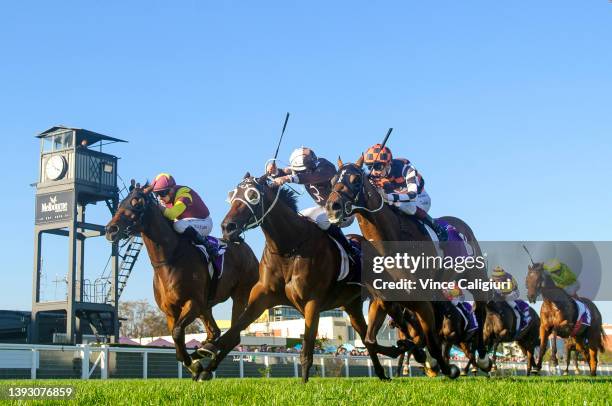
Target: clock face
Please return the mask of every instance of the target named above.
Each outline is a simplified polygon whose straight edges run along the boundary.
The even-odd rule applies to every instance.
[[[45,173],[47,178],[52,180],[56,180],[60,179],[65,175],[67,167],[67,163],[65,158],[61,155],[54,155],[48,159],[45,165]]]

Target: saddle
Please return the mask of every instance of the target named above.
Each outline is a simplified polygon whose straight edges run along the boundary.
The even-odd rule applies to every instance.
[[[354,235],[348,235],[347,239],[353,248],[358,257],[353,256],[354,262],[349,259],[350,253],[347,253],[340,243],[338,243],[331,235],[330,238],[336,243],[341,255],[341,262],[339,274],[337,281],[343,281],[347,283],[361,283],[361,261],[362,255],[361,242]]]

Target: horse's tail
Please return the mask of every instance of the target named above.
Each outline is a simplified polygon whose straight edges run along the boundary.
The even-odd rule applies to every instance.
[[[607,338],[606,332],[603,327],[603,320],[600,312],[598,308],[591,300],[581,297],[580,300],[587,303],[588,306],[592,313],[592,323],[596,321],[594,316],[596,316],[599,329],[600,340],[599,341],[599,348],[598,348],[601,353],[605,352],[605,347],[604,343],[606,342]]]

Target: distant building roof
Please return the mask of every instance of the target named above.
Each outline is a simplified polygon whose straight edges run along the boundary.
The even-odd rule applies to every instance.
[[[127,141],[105,135],[84,129],[80,128],[69,127],[60,125],[49,128],[37,135],[37,138],[42,138],[51,133],[53,133],[59,130],[71,130],[76,131],[76,144],[79,145],[83,140],[87,140],[88,144],[91,145],[96,143],[100,141],[117,142],[127,142]]]

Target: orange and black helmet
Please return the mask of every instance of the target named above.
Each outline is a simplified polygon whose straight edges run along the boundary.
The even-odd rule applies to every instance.
[[[364,163],[368,166],[372,166],[376,164],[381,164],[386,165],[390,163],[392,159],[392,152],[388,147],[384,147],[380,144],[375,144],[366,151],[364,155]]]

